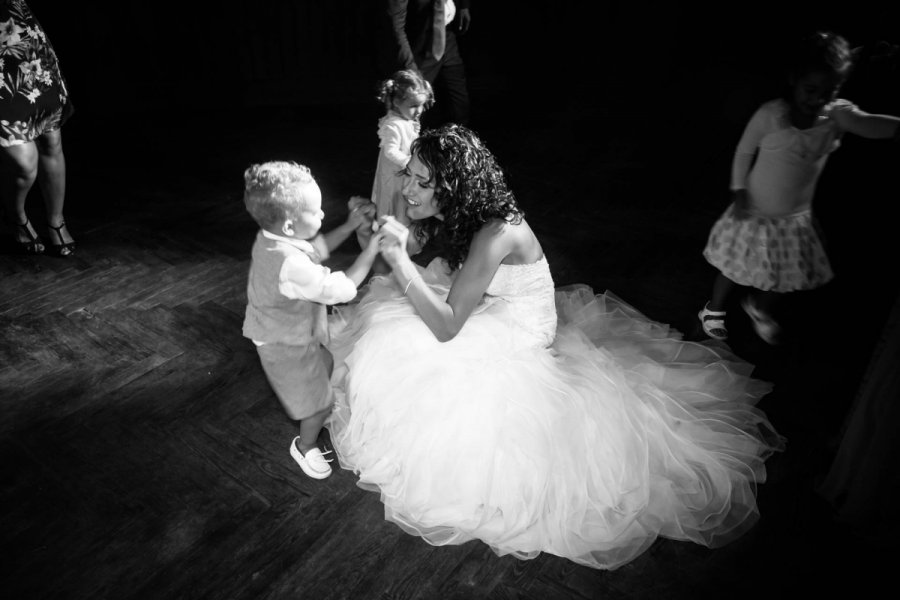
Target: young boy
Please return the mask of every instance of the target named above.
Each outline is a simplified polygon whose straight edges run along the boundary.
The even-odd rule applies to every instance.
[[[242,334],[255,342],[263,369],[272,388],[290,418],[299,422],[299,434],[291,443],[290,454],[308,476],[318,479],[328,477],[332,470],[317,444],[317,438],[331,409],[333,400],[330,382],[331,356],[323,346],[328,340],[326,305],[350,301],[357,295],[357,288],[367,275],[378,252],[378,236],[374,234],[352,265],[343,272],[332,272],[320,263],[355,230],[370,227],[374,214],[365,199],[354,198],[349,202],[350,213],[345,223],[328,233],[319,234],[324,214],[321,207],[321,192],[307,167],[292,162],[275,161],[251,166],[244,173],[245,185],[244,200],[246,208],[260,227],[253,246],[248,281],[248,301]]]

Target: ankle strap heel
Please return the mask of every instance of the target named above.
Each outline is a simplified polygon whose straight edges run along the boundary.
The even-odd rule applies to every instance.
[[[69,257],[73,255],[75,250],[75,243],[74,241],[66,243],[62,241],[64,240],[61,230],[66,226],[65,221],[56,227],[48,224],[48,228],[54,231],[59,240],[60,244],[50,244],[54,254],[61,257]]]

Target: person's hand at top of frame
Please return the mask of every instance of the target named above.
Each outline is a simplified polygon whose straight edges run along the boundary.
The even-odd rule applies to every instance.
[[[407,241],[409,234],[409,229],[404,225],[391,216],[384,216],[379,219],[379,226],[378,233],[381,237],[379,249],[381,254],[390,265],[394,266],[398,261],[408,257],[406,250]]]
[[[470,25],[471,17],[469,8],[461,8],[459,11],[459,19],[458,28],[460,34],[465,34],[468,30]]]

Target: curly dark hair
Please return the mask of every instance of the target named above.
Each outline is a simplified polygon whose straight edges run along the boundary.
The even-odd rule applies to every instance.
[[[507,183],[505,175],[492,154],[474,132],[461,125],[449,124],[436,129],[426,130],[411,145],[410,154],[418,157],[429,171],[442,221],[433,218],[422,221],[414,231],[418,241],[424,245],[429,240],[435,240],[441,247],[441,253],[452,269],[457,270],[465,260],[475,233],[491,220],[501,219],[513,224],[521,223],[524,215]]]

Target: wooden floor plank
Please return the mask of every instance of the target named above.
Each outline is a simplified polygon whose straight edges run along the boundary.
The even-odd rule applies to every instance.
[[[41,307],[52,305],[55,298],[64,297],[70,290],[83,286],[86,279],[90,279],[93,275],[106,272],[107,266],[101,266],[80,270],[76,269],[68,270],[58,279],[54,277],[44,277],[43,283],[35,286],[27,292],[11,295],[5,298],[0,298],[0,314],[16,317],[26,314],[40,312]]]

